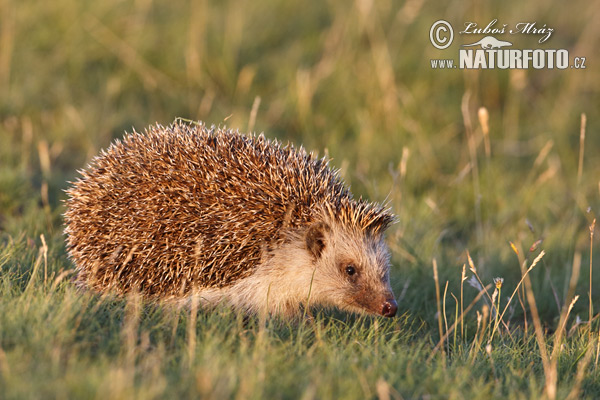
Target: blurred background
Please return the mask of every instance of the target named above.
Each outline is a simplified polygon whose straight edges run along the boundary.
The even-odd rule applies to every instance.
[[[93,1],[59,0],[51,2],[0,0],[0,243],[23,242],[25,246],[37,247],[44,233],[56,270],[73,268],[65,255],[62,222],[64,190],[98,151],[131,129],[141,130],[153,123],[169,124],[178,117],[257,132],[328,155],[356,195],[389,204],[401,221],[389,230],[388,239],[393,255],[393,283],[403,309],[433,318],[435,308],[431,264],[436,257],[442,278],[456,289],[468,249],[486,283],[501,275],[512,289],[520,278],[519,263],[508,242],[512,241],[529,260],[545,248],[544,266],[534,271],[534,284],[545,316],[555,318],[566,293],[573,261],[578,253],[584,266],[589,262],[589,224],[600,212],[599,66],[600,10],[598,3],[578,0],[569,3],[569,12],[553,3],[512,1],[483,5],[478,2],[376,1],[187,1],[117,0]],[[537,36],[496,37],[513,42],[515,48],[568,49],[571,57],[586,56],[586,70],[432,70],[430,59],[457,58],[459,45],[481,39],[485,35],[456,36],[449,50],[436,50],[429,41],[429,29],[436,20],[445,19],[458,31],[467,20],[483,26],[496,17],[501,23],[533,22],[555,28],[551,39],[540,45]],[[580,140],[582,114],[586,114],[585,140]],[[588,281],[582,278],[579,292],[584,296]]]

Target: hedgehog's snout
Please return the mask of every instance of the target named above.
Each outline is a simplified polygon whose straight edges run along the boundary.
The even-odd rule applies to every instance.
[[[387,299],[383,304],[382,310],[381,312],[382,316],[391,318],[395,316],[397,311],[398,307],[396,300],[392,298],[393,299]]]

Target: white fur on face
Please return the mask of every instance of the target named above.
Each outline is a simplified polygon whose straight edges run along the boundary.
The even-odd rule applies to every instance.
[[[380,313],[384,302],[394,298],[389,281],[389,252],[381,235],[372,235],[359,230],[347,229],[333,225],[326,240],[326,244],[321,258],[316,261],[316,271],[313,285],[314,301],[325,305],[330,305],[355,312]],[[351,266],[356,272],[350,276],[345,269]]]

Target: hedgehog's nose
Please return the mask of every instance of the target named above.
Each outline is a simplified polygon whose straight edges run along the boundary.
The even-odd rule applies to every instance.
[[[382,315],[386,317],[393,317],[396,315],[397,309],[398,308],[397,303],[394,299],[389,299],[391,300],[386,300],[383,305],[382,311]]]

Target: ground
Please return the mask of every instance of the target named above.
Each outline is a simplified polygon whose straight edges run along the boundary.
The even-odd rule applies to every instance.
[[[511,399],[551,397],[600,398],[598,228],[589,230],[600,211],[599,137],[600,75],[596,53],[600,37],[599,9],[594,2],[571,1],[568,13],[543,2],[451,3],[334,0],[310,4],[280,0],[175,2],[135,0],[27,2],[8,0],[0,2],[0,389],[3,398],[428,398]],[[145,303],[136,297],[112,298],[79,291],[71,282],[73,266],[66,255],[62,228],[64,190],[91,158],[125,131],[140,130],[156,122],[168,124],[178,117],[257,132],[326,154],[357,196],[389,204],[400,220],[388,231],[387,240],[392,253],[392,284],[399,299],[400,317],[390,320],[316,309],[313,320],[288,322],[244,317],[226,309],[210,312]],[[586,57],[586,69],[433,69],[431,60],[457,58],[459,45],[477,41],[488,34],[460,35],[467,21],[484,28],[496,18],[495,28],[529,22],[555,30],[545,43],[538,34],[491,34],[518,49],[568,49],[570,57]],[[430,43],[430,27],[441,18],[453,25],[455,43],[444,51]],[[494,296],[496,277],[504,279]],[[477,297],[483,284],[489,291]]]

